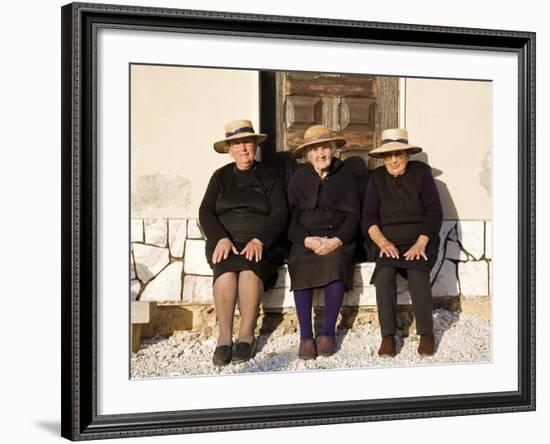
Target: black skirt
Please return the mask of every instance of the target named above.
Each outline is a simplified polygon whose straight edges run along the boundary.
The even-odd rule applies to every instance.
[[[246,270],[252,270],[263,283],[265,292],[273,288],[278,276],[278,269],[282,266],[285,256],[285,250],[284,246],[276,244],[263,251],[262,260],[258,262],[254,260],[249,260],[243,255],[236,255],[231,252],[227,259],[221,261],[216,264],[212,264],[212,256],[216,245],[207,241],[205,250],[206,258],[213,271],[213,281],[226,272],[236,272]],[[234,242],[236,249],[240,252],[246,246],[246,242],[238,242]]]
[[[365,243],[365,247],[370,248],[375,259],[376,266],[371,278],[370,284],[373,284],[378,270],[384,267],[394,267],[402,270],[413,269],[425,271],[429,274],[436,261],[439,251],[439,236],[435,239],[430,241],[426,247],[425,252],[428,260],[426,260],[422,257],[419,259],[415,259],[407,261],[403,255],[414,245],[414,242],[395,245],[399,252],[399,259],[385,256],[379,257],[380,250],[373,242]],[[406,271],[403,276],[406,278]]]
[[[355,242],[344,244],[328,255],[322,256],[315,254],[313,251],[301,244],[293,243],[289,255],[288,264],[288,268],[291,281],[291,290],[298,290],[321,287],[340,279],[344,284],[346,291],[350,291],[353,287],[353,280],[355,264],[354,256],[355,250]]]

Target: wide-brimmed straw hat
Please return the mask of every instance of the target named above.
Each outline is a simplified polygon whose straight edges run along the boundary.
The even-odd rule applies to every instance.
[[[411,154],[422,152],[422,148],[418,146],[410,145],[408,141],[408,135],[407,130],[399,128],[394,129],[387,129],[382,132],[380,145],[368,153],[371,157],[378,158],[383,158],[385,153],[397,151],[407,151]]]
[[[333,135],[329,129],[322,125],[312,125],[305,131],[303,143],[293,150],[293,154],[297,157],[302,157],[305,152],[306,148],[316,145],[323,144],[329,142],[334,142],[338,148],[346,144],[346,140],[341,136]]]
[[[255,133],[251,121],[247,120],[236,120],[225,124],[225,138],[219,141],[215,142],[213,146],[215,150],[220,153],[227,153],[229,149],[229,142],[233,140],[251,137],[255,137],[257,145],[262,142],[268,137],[267,134]]]

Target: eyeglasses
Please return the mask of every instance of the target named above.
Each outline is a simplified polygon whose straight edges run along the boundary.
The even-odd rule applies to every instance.
[[[404,150],[400,150],[398,151],[394,151],[388,152],[383,154],[383,159],[385,160],[389,160],[393,157],[401,157],[405,155],[405,151]]]
[[[242,144],[247,145],[252,145],[256,142],[255,141],[254,139],[238,139],[240,140],[232,141],[230,143],[230,147],[232,147],[237,146]]]

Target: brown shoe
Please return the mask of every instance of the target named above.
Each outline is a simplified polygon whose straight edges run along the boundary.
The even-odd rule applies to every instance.
[[[421,335],[420,342],[418,348],[418,353],[422,356],[432,356],[435,352],[435,340],[433,335]]]
[[[378,355],[382,357],[394,357],[396,354],[396,343],[394,335],[387,335],[383,336],[380,347],[378,351]]]
[[[317,352],[320,356],[332,356],[335,352],[335,340],[333,337],[325,335],[321,335],[316,338],[316,342]]]
[[[299,350],[298,355],[300,359],[309,360],[315,359],[317,357],[317,353],[315,341],[312,339],[305,339],[300,341]]]

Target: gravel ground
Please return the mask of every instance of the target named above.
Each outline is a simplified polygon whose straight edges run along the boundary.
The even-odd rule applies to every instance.
[[[298,333],[286,334],[281,330],[275,330],[271,335],[260,335],[257,340],[257,351],[254,358],[246,363],[229,365],[221,368],[214,367],[211,361],[217,338],[194,332],[182,332],[167,338],[158,337],[144,340],[139,351],[131,355],[131,378],[150,378],[201,375],[329,369],[359,368],[437,364],[484,362],[491,361],[491,322],[472,315],[439,309],[434,312],[434,329],[436,340],[436,355],[422,359],[417,352],[419,338],[413,334],[407,338],[398,337],[397,344],[398,355],[393,358],[380,358],[377,354],[380,338],[380,330],[371,324],[357,325],[348,330],[338,329],[337,336],[337,351],[332,357],[319,357],[315,360],[307,361],[300,360],[297,355],[299,340]]]

